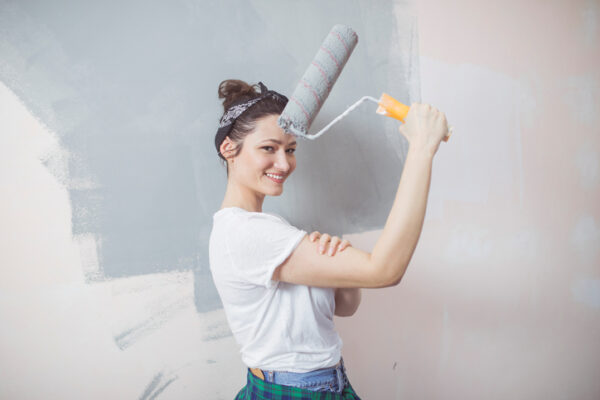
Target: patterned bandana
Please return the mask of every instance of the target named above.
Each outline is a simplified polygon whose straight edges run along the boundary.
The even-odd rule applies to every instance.
[[[221,118],[215,138],[215,144],[218,154],[220,154],[220,146],[224,139],[230,132],[237,118],[252,106],[261,100],[269,96],[287,103],[288,99],[287,97],[267,88],[262,82],[258,83],[261,91],[259,97],[231,106]]]

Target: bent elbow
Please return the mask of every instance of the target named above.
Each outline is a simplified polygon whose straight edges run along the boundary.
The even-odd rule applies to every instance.
[[[388,286],[389,287],[397,286],[400,282],[401,282],[402,278],[401,276],[400,278],[398,278],[392,281]]]
[[[386,287],[390,287],[397,286],[401,281],[403,277],[407,267],[398,268],[397,266],[387,266],[386,271],[383,275],[382,283],[381,287],[385,288]]]

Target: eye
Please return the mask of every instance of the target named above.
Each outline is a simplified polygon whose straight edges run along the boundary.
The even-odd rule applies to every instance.
[[[295,148],[291,148],[286,151],[289,152],[291,154],[293,154],[296,150]]]
[[[261,148],[264,149],[268,151],[272,151],[274,149],[273,146],[265,146]]]

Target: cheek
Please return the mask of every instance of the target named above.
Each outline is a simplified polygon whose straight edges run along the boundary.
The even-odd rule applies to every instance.
[[[272,166],[272,164],[271,159],[270,161],[268,157],[260,157],[256,160],[256,164],[257,168],[258,169],[262,172],[264,172]]]
[[[268,169],[269,169],[272,163],[269,158],[264,156],[260,154],[255,154],[251,161],[250,161],[253,168],[254,172],[263,173]]]

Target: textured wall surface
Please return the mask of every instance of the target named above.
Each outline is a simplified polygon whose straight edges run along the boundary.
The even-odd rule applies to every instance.
[[[219,81],[235,77],[290,93],[334,23],[351,25],[361,40],[314,125],[317,129],[365,94],[377,96],[385,90],[408,102],[419,99],[417,18],[411,4],[382,1],[375,6],[367,1],[302,2],[232,1],[133,1],[101,3],[56,1],[0,1],[0,76],[2,96],[2,187],[1,322],[11,329],[2,331],[0,366],[10,375],[0,383],[0,398],[39,397],[50,391],[61,398],[153,397],[194,398],[204,392],[227,399],[243,383],[244,372],[209,273],[207,252],[213,212],[220,207],[227,178],[212,143],[222,107],[216,96]],[[374,114],[374,105],[365,106],[316,143],[300,142],[297,169],[281,198],[268,200],[265,209],[281,213],[300,227],[338,234],[381,228],[394,195],[406,148],[393,122]],[[64,370],[51,367],[60,362]]]
[[[407,274],[398,287],[363,291],[363,303],[354,317],[335,319],[344,343],[343,353],[353,385],[364,399],[599,398],[600,329],[600,4],[596,1],[508,1],[501,4],[463,0],[451,2],[335,1],[331,2],[199,1],[93,3],[0,0],[0,325],[0,398],[230,399],[244,384],[245,372],[208,272],[207,243],[212,214],[222,201],[226,179],[212,143],[221,108],[215,93],[221,79],[238,78],[290,93],[332,25],[343,22],[358,31],[359,43],[312,128],[317,130],[361,96],[388,92],[403,101],[427,101],[445,111],[456,132],[436,155],[425,227]],[[406,148],[395,121],[375,115],[366,104],[317,141],[298,143],[298,167],[280,198],[266,200],[265,209],[279,212],[301,228],[346,235],[356,247],[370,249],[379,235],[396,190]]]

